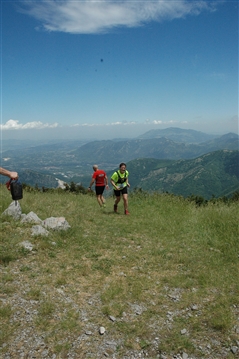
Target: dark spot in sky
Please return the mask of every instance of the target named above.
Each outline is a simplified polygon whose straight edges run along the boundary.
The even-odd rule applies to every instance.
[[[100,61],[103,62],[103,61],[102,57]]]

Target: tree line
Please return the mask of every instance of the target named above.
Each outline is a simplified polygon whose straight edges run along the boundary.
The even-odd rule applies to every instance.
[[[217,203],[230,203],[239,202],[239,190],[234,192],[231,196],[225,196],[216,198],[214,194],[209,200],[204,198],[203,196],[192,194],[190,196],[184,197],[180,195],[176,195],[167,191],[162,193],[158,192],[153,193],[159,195],[164,195],[180,197],[190,202],[194,202],[196,206],[200,207],[201,206],[205,206],[210,203],[216,204]],[[37,184],[35,186],[31,186],[27,184],[23,183],[23,190],[27,192],[31,192],[66,193],[66,192],[70,193],[88,195],[94,195],[94,191],[89,192],[87,188],[86,188],[81,184],[76,184],[73,180],[70,184],[64,183],[64,188],[51,188],[43,187],[39,188]],[[145,196],[152,195],[152,193],[146,191],[139,188],[135,188],[131,193],[131,195]]]

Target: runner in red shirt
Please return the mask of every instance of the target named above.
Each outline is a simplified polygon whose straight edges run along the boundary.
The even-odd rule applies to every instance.
[[[105,171],[103,170],[98,169],[98,166],[96,165],[93,166],[94,173],[93,173],[89,188],[88,187],[89,192],[91,190],[91,186],[95,183],[95,189],[97,200],[100,206],[100,207],[104,208],[105,206],[105,198],[104,200],[103,193],[105,188],[105,186],[107,190],[109,188],[108,183],[108,179]]]

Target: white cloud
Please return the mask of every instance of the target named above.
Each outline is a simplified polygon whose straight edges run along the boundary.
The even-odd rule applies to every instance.
[[[33,17],[41,22],[44,29],[48,31],[56,31],[76,34],[80,34],[105,32],[116,27],[135,27],[151,21],[156,21],[171,20],[177,18],[182,18],[188,15],[197,15],[205,10],[214,11],[215,1],[201,0],[179,0],[175,1],[167,0],[142,1],[122,0],[84,0],[80,1],[64,0],[47,1],[21,0],[22,7],[21,11]]]
[[[148,125],[168,125],[179,124],[177,125],[183,124],[187,124],[187,121],[181,121],[171,120],[167,121],[157,120],[152,120],[147,119],[146,121],[142,123],[134,121],[119,121],[108,123],[81,123],[83,124],[77,123],[68,127],[92,127],[90,128],[97,127],[106,127],[125,126],[129,126]]]
[[[126,122],[128,121],[116,121],[118,122],[104,123],[87,123],[79,124],[79,123],[69,126],[72,127],[98,127],[111,126],[115,126],[124,125],[122,126],[129,125],[134,125],[138,123],[134,121]]]
[[[54,128],[58,127],[58,125],[57,123],[49,124],[48,123],[44,124],[42,122],[38,121],[29,122],[25,124],[21,124],[18,120],[14,120],[10,119],[10,120],[5,123],[6,124],[1,124],[0,127],[1,130],[15,130],[34,129],[41,129],[50,128]]]

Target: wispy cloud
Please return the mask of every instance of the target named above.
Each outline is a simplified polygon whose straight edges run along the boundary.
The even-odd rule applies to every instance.
[[[152,120],[147,119],[146,121],[142,123],[134,121],[120,121],[108,123],[81,123],[83,124],[78,123],[70,126],[71,127],[92,127],[90,128],[97,127],[106,127],[113,126],[111,127],[118,126],[129,126],[148,125],[169,125],[178,124],[178,125],[187,123],[187,121],[181,121],[171,120],[167,121],[157,120]]]
[[[89,34],[106,32],[116,27],[134,27],[141,26],[146,23],[152,21],[156,21],[171,20],[177,18],[182,18],[188,15],[198,15],[203,11],[211,11],[215,10],[215,1],[201,0],[176,0],[178,1],[166,0],[143,1],[137,0],[84,0],[80,1],[66,0],[42,1],[28,0],[19,2],[22,6],[20,10],[40,21],[42,27],[48,31],[55,31],[76,34]]]
[[[226,80],[228,76],[226,75],[228,74],[222,73],[218,73],[214,72],[209,75],[209,76],[214,79],[217,80]]]
[[[25,124],[21,124],[18,120],[14,120],[10,119],[10,120],[5,123],[6,124],[1,124],[0,127],[1,130],[16,130],[35,129],[39,129],[54,128],[58,127],[58,125],[57,123],[49,124],[48,123],[44,124],[42,122],[38,121],[29,122]]]
[[[118,122],[104,123],[85,123],[79,124],[79,123],[69,126],[72,127],[101,127],[110,126],[114,126],[125,125],[123,126],[130,125],[134,125],[138,124],[137,122],[133,121],[116,121]]]

